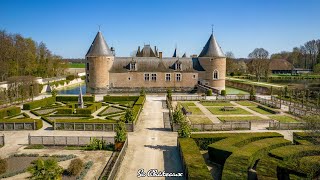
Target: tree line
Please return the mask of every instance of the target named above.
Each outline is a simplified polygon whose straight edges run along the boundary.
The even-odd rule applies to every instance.
[[[6,81],[9,77],[18,76],[26,76],[47,77],[51,77],[58,76],[64,74],[67,64],[63,61],[61,56],[55,55],[49,50],[43,42],[38,43],[30,38],[26,38],[19,34],[10,34],[4,30],[0,30],[0,61],[1,67],[0,69],[1,81]]]

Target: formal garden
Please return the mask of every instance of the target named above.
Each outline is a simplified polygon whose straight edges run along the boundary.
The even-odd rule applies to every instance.
[[[293,142],[283,138],[283,135],[273,132],[264,132],[260,133],[231,133],[191,134],[191,138],[178,138],[178,145],[183,163],[187,173],[188,179],[314,179],[319,178],[320,168],[320,155],[319,138],[314,138],[310,133],[302,132],[294,132]]]

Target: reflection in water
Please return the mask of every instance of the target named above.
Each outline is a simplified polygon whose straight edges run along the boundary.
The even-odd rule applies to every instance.
[[[85,84],[81,84],[79,88],[79,85],[71,87],[68,87],[57,90],[58,92],[58,94],[69,94],[78,95],[80,92],[80,87],[81,89],[83,94],[86,94],[86,86]]]

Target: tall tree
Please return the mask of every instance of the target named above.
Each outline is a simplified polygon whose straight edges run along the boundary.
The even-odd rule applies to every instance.
[[[250,72],[256,76],[256,80],[259,81],[260,81],[263,76],[267,79],[268,78],[269,70],[269,63],[270,61],[268,60],[269,52],[266,50],[262,48],[256,48],[247,56],[252,59],[248,64],[248,68],[249,72]]]

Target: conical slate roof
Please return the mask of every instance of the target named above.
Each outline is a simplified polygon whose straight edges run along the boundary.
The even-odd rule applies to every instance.
[[[86,56],[113,56],[113,55],[108,46],[101,32],[99,30],[96,36],[87,53]]]
[[[177,57],[177,51],[176,53],[177,49],[175,47],[174,53],[172,57]]]
[[[212,33],[209,39],[203,49],[199,56],[200,57],[225,57],[225,56],[222,50],[218,44],[214,36],[213,35]]]

